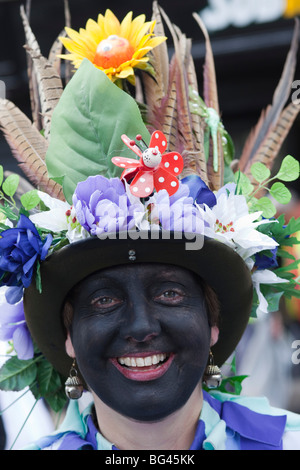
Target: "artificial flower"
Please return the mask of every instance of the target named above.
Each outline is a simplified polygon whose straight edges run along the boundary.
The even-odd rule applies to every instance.
[[[89,236],[88,232],[80,225],[76,218],[75,209],[66,202],[60,200],[52,197],[46,193],[38,191],[38,196],[49,210],[47,211],[43,211],[33,214],[28,218],[37,226],[55,233],[66,231],[66,237],[70,243],[86,238]]]
[[[25,215],[21,214],[17,226],[1,232],[0,245],[0,269],[1,285],[5,285],[10,286],[6,293],[7,301],[14,304],[22,298],[23,288],[27,288],[31,284],[34,271],[37,260],[43,261],[47,254],[52,241],[52,237],[49,233],[44,240],[42,240],[35,226]]]
[[[215,206],[210,209],[205,203],[203,207],[197,206],[205,222],[205,235],[226,244],[237,251],[245,260],[253,255],[257,252],[267,249],[273,249],[279,244],[270,237],[259,232],[256,228],[260,225],[271,221],[261,219],[261,211],[250,213],[244,195],[236,195],[230,191],[229,195],[226,191],[217,194],[217,202]]]
[[[190,195],[197,204],[206,204],[209,208],[213,207],[216,203],[216,198],[215,194],[211,191],[205,183],[197,174],[191,174],[181,179],[181,182],[189,187],[189,191]]]
[[[99,69],[103,70],[112,81],[119,79],[128,79],[134,83],[134,68],[145,69],[149,60],[146,54],[167,39],[164,37],[154,37],[153,31],[155,26],[155,21],[145,22],[145,14],[132,19],[132,12],[127,13],[121,24],[111,10],[107,9],[104,16],[99,13],[97,22],[89,18],[86,24],[86,29],[82,28],[78,32],[70,28],[66,27],[65,29],[69,37],[60,39],[65,47],[71,53],[60,55],[65,59],[72,61],[73,65],[78,68],[85,57],[89,60]]]
[[[13,341],[14,348],[19,359],[23,360],[27,360],[32,358],[34,354],[34,349],[31,337],[25,319],[23,306],[23,302],[21,301],[13,305],[6,303],[5,298],[1,298],[0,303],[0,341]]]
[[[257,318],[264,314],[268,314],[268,302],[262,293],[260,289],[260,284],[269,285],[286,283],[290,282],[286,279],[280,278],[273,272],[269,270],[265,269],[263,270],[258,270],[253,273],[252,276],[253,285],[256,291],[258,298],[259,303],[256,312]]]
[[[204,223],[199,212],[193,203],[193,198],[189,196],[189,186],[182,184],[180,184],[178,191],[172,196],[170,198],[166,190],[161,190],[153,195],[146,204],[149,212],[150,224],[150,229],[156,224],[162,227],[163,230],[180,232],[204,234]]]
[[[134,217],[134,211],[140,211],[144,212],[144,205],[136,198],[134,202],[128,198],[125,187],[119,178],[108,179],[100,175],[88,177],[85,181],[78,183],[73,198],[73,204],[79,223],[92,235],[101,236],[106,233],[115,233],[132,229],[135,226]]]
[[[152,133],[150,141],[149,147],[144,143],[145,149],[143,150],[136,142],[125,135],[121,137],[124,143],[137,154],[141,158],[138,160],[121,157],[113,157],[112,162],[124,170],[121,177],[127,181],[132,180],[130,183],[130,191],[136,196],[141,198],[150,196],[154,188],[158,191],[165,189],[171,197],[178,189],[179,185],[178,176],[182,172],[184,164],[182,156],[177,152],[164,153],[167,147],[167,139],[161,131],[157,130]],[[143,140],[139,134],[136,138],[139,141]]]
[[[276,248],[269,250],[269,254],[268,255],[263,252],[261,253],[256,253],[255,256],[255,265],[258,270],[266,269],[270,268],[274,268],[278,267],[277,255],[278,247],[274,247]]]

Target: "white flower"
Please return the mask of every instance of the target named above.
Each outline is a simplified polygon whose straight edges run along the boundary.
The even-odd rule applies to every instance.
[[[265,269],[266,270],[256,270],[252,275],[253,285],[256,291],[258,297],[259,303],[256,312],[258,319],[262,315],[268,313],[268,303],[263,295],[260,290],[260,284],[272,284],[285,283],[290,282],[286,279],[280,278],[273,272],[269,270]]]
[[[66,202],[60,200],[52,197],[46,193],[38,191],[38,195],[46,207],[50,209],[49,211],[42,211],[34,214],[29,217],[30,219],[35,225],[55,233],[58,233],[62,231],[67,231],[66,235],[70,243],[89,236],[88,232],[82,227],[80,225],[76,219],[75,212],[72,206]]]
[[[271,221],[261,219],[262,212],[249,213],[247,202],[244,196],[231,193],[229,195],[225,192],[217,193],[217,204],[210,209],[206,204],[202,209],[199,205],[198,208],[205,222],[205,235],[218,240],[236,250],[243,259],[246,260],[255,253],[267,249],[274,249],[278,244],[271,238],[255,229],[260,225]]]

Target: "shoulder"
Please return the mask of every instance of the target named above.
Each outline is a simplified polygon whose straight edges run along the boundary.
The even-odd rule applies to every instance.
[[[300,415],[283,409],[272,407],[265,397],[248,397],[231,395],[226,393],[214,392],[208,394],[219,402],[219,410],[228,427],[241,435],[245,445],[246,440],[260,441],[271,447],[281,448],[285,450],[300,450]]]

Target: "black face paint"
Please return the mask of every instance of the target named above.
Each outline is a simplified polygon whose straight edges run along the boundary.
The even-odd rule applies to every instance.
[[[210,329],[203,294],[194,274],[185,269],[174,266],[147,263],[108,268],[88,277],[78,285],[73,296],[74,316],[71,331],[71,338],[75,350],[77,362],[85,381],[104,403],[123,415],[141,421],[157,421],[169,415],[184,405],[201,379],[206,365],[210,342]]]

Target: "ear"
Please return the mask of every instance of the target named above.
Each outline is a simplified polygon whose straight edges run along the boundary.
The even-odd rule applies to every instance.
[[[211,337],[210,346],[212,346],[217,343],[219,335],[219,330],[217,326],[213,326],[211,329]]]
[[[70,332],[68,330],[67,340],[66,338],[65,344],[65,348],[67,353],[69,357],[74,358],[76,357],[75,351],[73,347],[72,341],[70,336]]]

